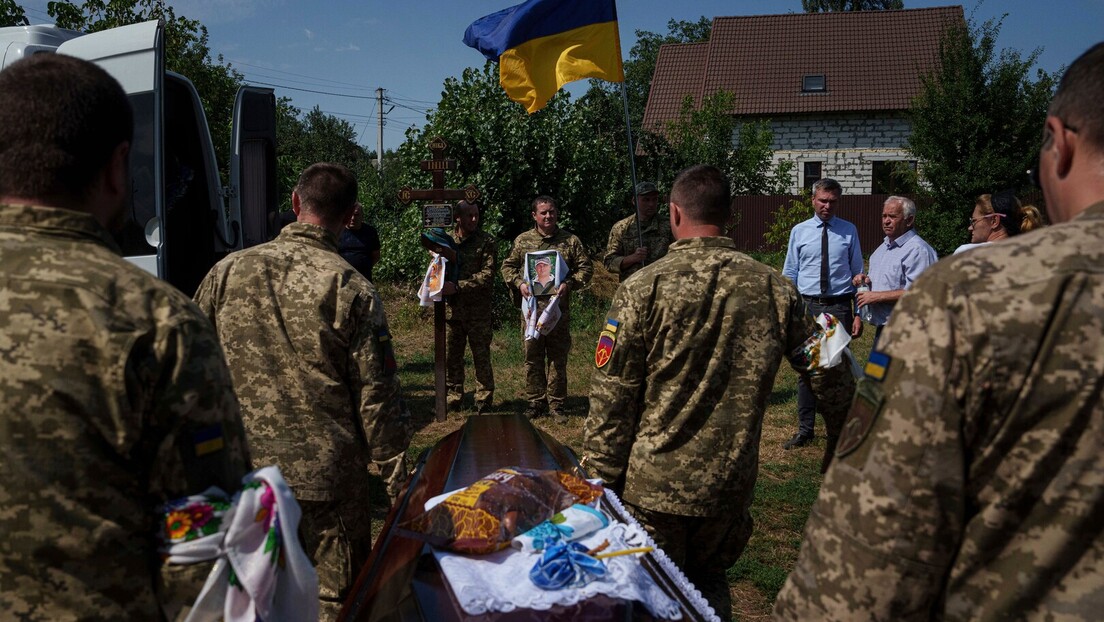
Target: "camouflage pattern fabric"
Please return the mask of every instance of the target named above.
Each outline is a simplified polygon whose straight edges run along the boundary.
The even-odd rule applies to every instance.
[[[637,217],[635,214],[617,222],[611,229],[603,262],[609,272],[618,274],[620,283],[644,266],[638,263],[622,271],[621,266],[622,259],[627,255],[631,255],[638,248],[640,240],[636,227]],[[642,229],[643,244],[648,250],[646,262],[649,265],[666,255],[668,247],[673,239],[670,229],[670,221],[666,215],[657,213]]]
[[[210,564],[196,564],[160,577],[155,535],[162,527],[158,504],[215,486],[234,492],[251,466],[237,402],[219,343],[208,321],[182,293],[122,259],[109,234],[91,216],[70,210],[24,206],[0,206],[0,352],[0,398],[4,405],[0,457],[0,532],[0,618],[36,621],[84,619],[155,620],[176,615],[167,600],[190,603],[197,596]],[[182,587],[176,580],[185,574],[190,582]]]
[[[347,586],[352,586],[369,556],[371,549],[371,522],[363,519],[371,512],[366,497],[351,497],[329,501],[306,501],[300,502],[302,512],[299,531],[303,540],[304,550],[324,552],[314,556],[317,560],[315,567],[319,577],[320,620],[336,620],[347,597]]]
[[[446,375],[449,408],[458,408],[464,392],[464,349],[470,345],[476,379],[476,404],[485,407],[491,404],[495,387],[489,347],[493,336],[493,317],[492,306],[494,277],[498,270],[496,241],[493,236],[478,230],[464,237],[454,234],[458,241],[459,263],[457,293],[447,297],[446,318],[447,335],[446,342]]]
[[[212,268],[196,293],[200,308],[211,318],[226,351],[254,456],[259,462],[278,465],[299,500],[311,502],[337,501],[368,506],[368,463],[401,463],[413,429],[402,397],[383,305],[373,285],[337,254],[337,238],[328,231],[312,224],[294,223],[285,227],[274,241],[232,254]],[[326,534],[307,534],[304,540],[321,544],[305,550],[319,568],[348,565],[344,548],[324,546]],[[349,533],[370,534],[367,511],[342,528]],[[389,492],[401,485],[406,469],[390,468]],[[351,584],[322,584],[322,593],[344,594]],[[322,581],[341,573],[319,573]]]
[[[749,509],[758,466],[758,451],[763,415],[777,369],[784,357],[798,370],[803,365],[802,344],[817,330],[794,286],[775,271],[738,252],[729,238],[710,237],[679,240],[672,244],[666,257],[634,274],[616,292],[606,324],[616,323],[615,342],[609,360],[595,371],[590,390],[590,410],[584,433],[585,464],[616,489],[623,487],[623,499],[635,506],[681,516],[732,516],[750,522]],[[819,398],[838,401],[844,410],[850,393],[825,393],[823,387],[834,382],[853,386],[849,371],[840,365],[812,378]]]
[[[526,253],[543,250],[557,250],[570,270],[565,282],[570,286],[568,293],[557,300],[562,316],[551,333],[539,339],[524,341],[526,375],[527,397],[533,407],[542,408],[547,398],[555,411],[566,396],[566,372],[570,341],[569,327],[571,294],[586,287],[594,273],[592,263],[578,237],[561,228],[550,236],[544,236],[534,228],[517,236],[509,255],[503,263],[501,271],[504,281],[516,291],[523,282],[523,266]],[[537,313],[543,312],[551,297],[537,296]]]
[[[952,620],[1098,620],[1104,610],[1104,457],[1100,447],[1104,432],[1104,203],[1097,203],[1071,222],[1046,228],[941,261],[927,270],[897,305],[881,338],[882,365],[868,367],[840,441],[840,453],[827,475],[807,526],[801,554],[774,607],[777,620]]]

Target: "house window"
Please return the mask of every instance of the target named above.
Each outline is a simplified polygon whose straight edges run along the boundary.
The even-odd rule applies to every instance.
[[[916,191],[913,174],[916,170],[917,163],[915,160],[901,161],[888,160],[873,162],[871,194],[910,194]]]
[[[826,82],[824,74],[811,74],[803,76],[802,89],[803,92],[826,92]]]
[[[822,178],[822,162],[803,162],[803,187],[807,190],[811,190],[813,184]]]

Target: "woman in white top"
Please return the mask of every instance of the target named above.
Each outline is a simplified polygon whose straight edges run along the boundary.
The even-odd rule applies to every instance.
[[[994,195],[984,194],[979,196],[972,212],[968,229],[971,233],[971,243],[962,245],[955,250],[955,254],[1038,228],[1044,225],[1040,211],[1033,206],[1022,206],[1011,191],[1003,191]]]

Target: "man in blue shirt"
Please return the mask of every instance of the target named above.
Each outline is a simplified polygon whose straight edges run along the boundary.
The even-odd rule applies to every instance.
[[[793,281],[804,300],[808,312],[814,316],[824,313],[832,314],[854,338],[862,334],[862,322],[853,312],[855,287],[852,280],[864,270],[857,228],[852,223],[833,216],[843,191],[841,185],[833,179],[823,178],[812,185],[814,217],[797,224],[791,231],[783,271],[784,275]],[[798,378],[798,409],[799,431],[783,445],[786,450],[806,445],[813,440],[817,403],[808,382]],[[843,418],[823,411],[828,443],[825,455],[831,455],[843,423]]]
[[[906,197],[891,196],[884,202],[882,214],[882,228],[886,235],[884,243],[878,247],[870,257],[868,275],[857,275],[853,282],[857,285],[867,284],[871,290],[860,292],[856,295],[856,304],[860,307],[869,306],[870,317],[867,321],[876,327],[874,342],[875,346],[895,304],[923,271],[939,259],[935,250],[914,231],[916,204]]]

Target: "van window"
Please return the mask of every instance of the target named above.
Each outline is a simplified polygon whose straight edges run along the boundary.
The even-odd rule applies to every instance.
[[[130,94],[130,100],[134,113],[134,136],[131,146],[129,160],[132,195],[121,230],[115,236],[126,257],[156,254],[156,248],[147,241],[146,228],[156,216],[156,194],[155,189],[159,176],[158,172],[154,170],[155,164],[154,152],[155,146],[154,110],[155,98],[152,92]]]

